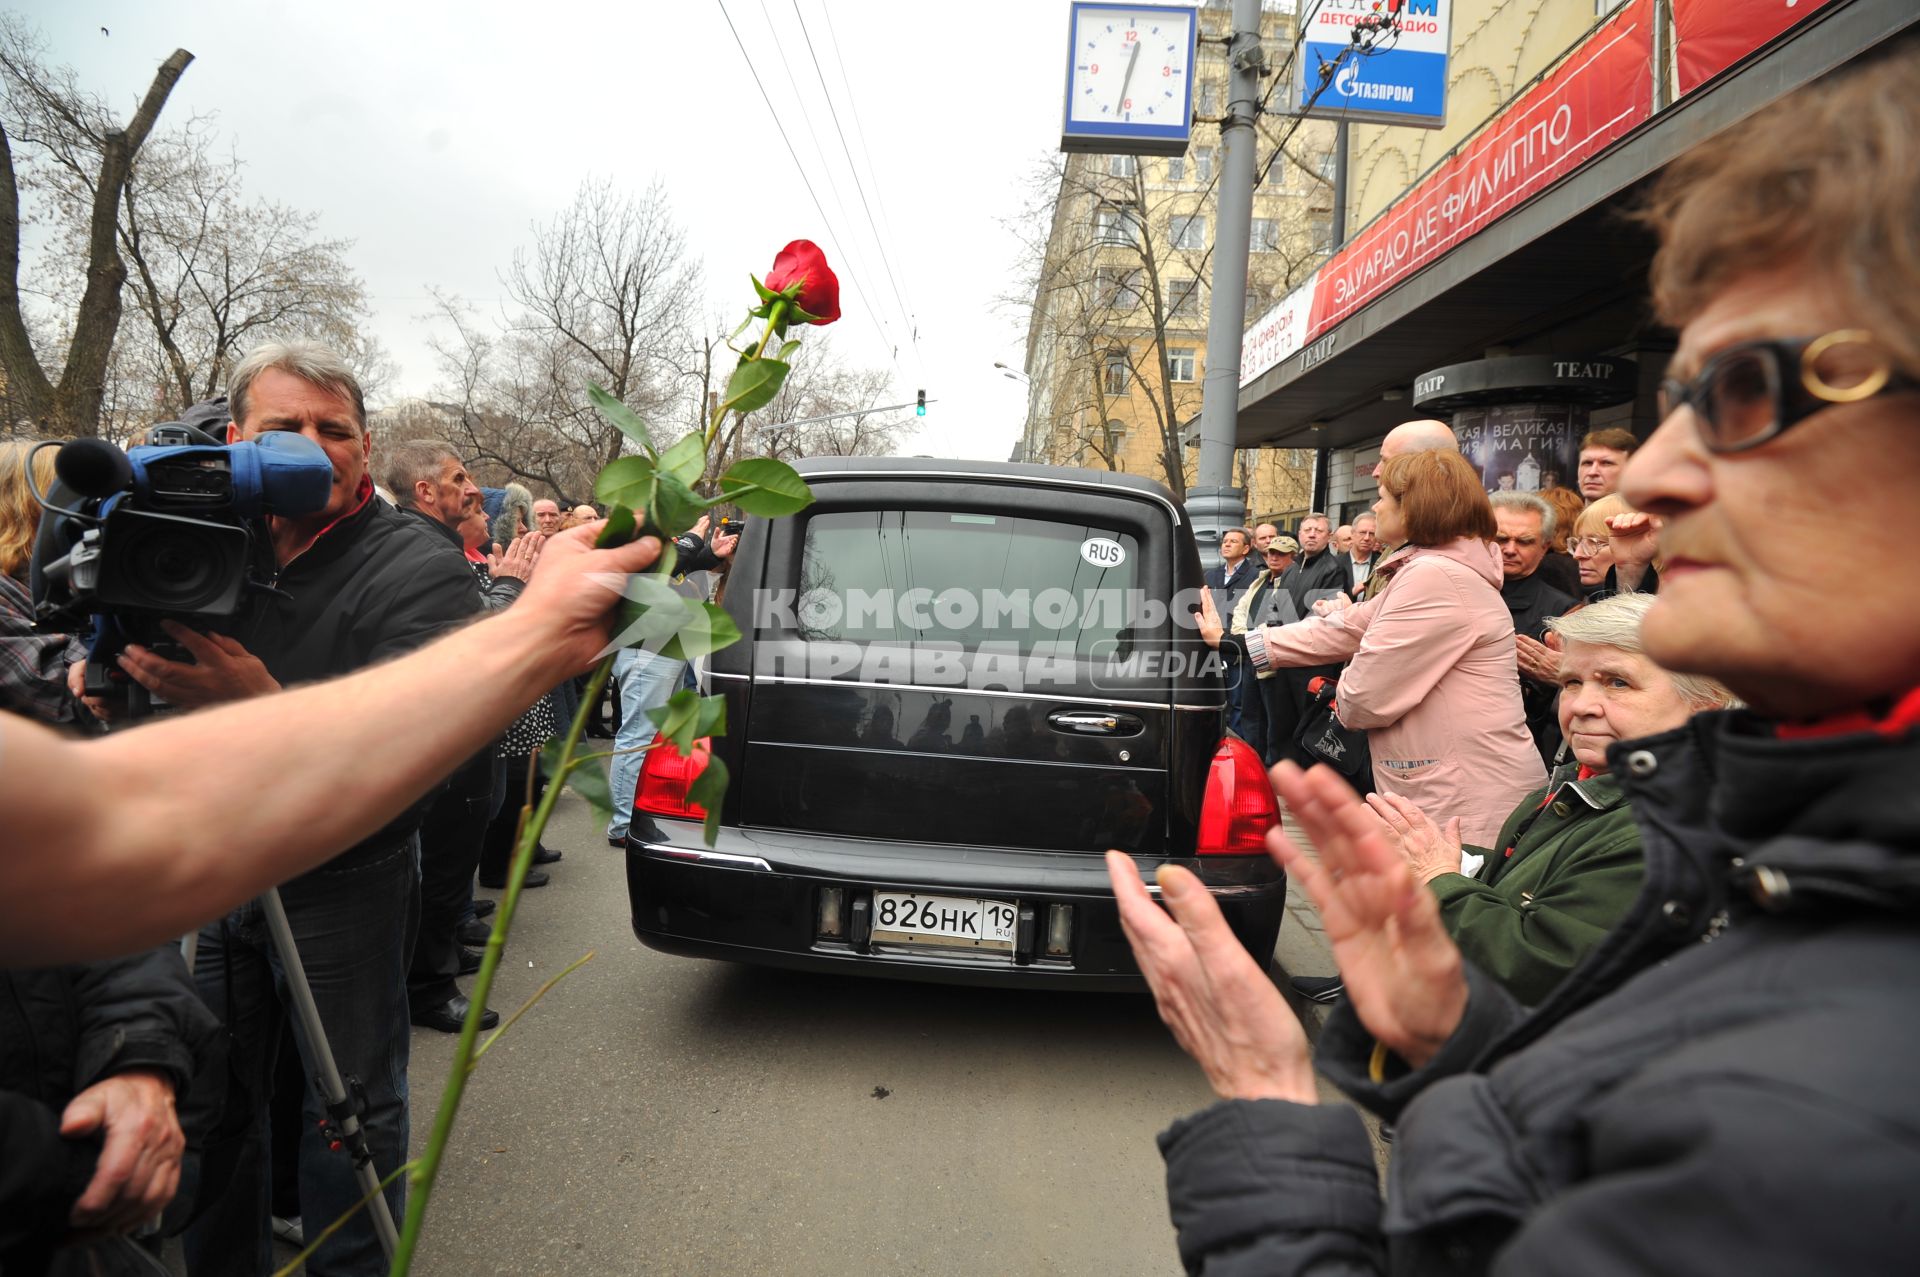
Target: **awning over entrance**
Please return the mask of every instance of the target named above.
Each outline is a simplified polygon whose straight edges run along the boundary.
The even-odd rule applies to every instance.
[[[1684,151],[1807,82],[1920,24],[1920,8],[1910,0],[1831,0],[1792,34],[1731,74],[1692,91],[1514,209],[1480,224],[1456,245],[1376,297],[1365,300],[1366,256],[1391,268],[1395,252],[1419,254],[1418,233],[1438,223],[1421,209],[1422,200],[1436,208],[1463,188],[1444,163],[1355,237],[1321,272],[1322,294],[1301,304],[1298,315],[1272,314],[1249,334],[1245,357],[1254,369],[1263,340],[1287,351],[1276,363],[1269,343],[1264,358],[1270,365],[1240,389],[1238,446],[1341,447],[1364,441],[1421,412],[1413,407],[1415,377],[1440,366],[1478,359],[1491,347],[1520,347],[1551,332],[1555,350],[1604,350],[1646,328],[1645,278],[1654,243],[1622,214],[1636,188]],[[1579,114],[1548,99],[1545,110],[1501,134],[1508,112],[1460,150],[1496,143],[1516,153],[1528,129],[1544,139],[1548,128],[1604,141],[1605,118],[1586,134]],[[1638,51],[1618,37],[1608,49],[1594,44],[1632,21],[1631,5],[1508,109],[1509,113],[1582,71],[1612,72],[1598,60]],[[1428,182],[1454,180],[1456,191],[1429,189]],[[1327,313],[1338,321],[1308,326]]]

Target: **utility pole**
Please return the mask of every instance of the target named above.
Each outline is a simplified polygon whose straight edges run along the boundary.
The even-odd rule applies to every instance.
[[[1261,40],[1261,0],[1234,0],[1228,58],[1230,75],[1226,118],[1221,125],[1221,164],[1217,205],[1197,485],[1189,489],[1187,505],[1204,558],[1211,564],[1221,531],[1242,525],[1246,516],[1245,491],[1231,486],[1235,442],[1254,185],[1261,75],[1265,69]]]

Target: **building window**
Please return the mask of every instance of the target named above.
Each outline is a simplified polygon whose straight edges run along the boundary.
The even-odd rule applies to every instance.
[[[1250,286],[1246,291],[1244,298],[1244,313],[1246,320],[1250,323],[1265,313],[1266,305],[1265,295],[1259,288]]]
[[[1202,83],[1199,87],[1196,110],[1200,116],[1216,116],[1220,109],[1220,87],[1217,82],[1209,81]]]
[[[1333,236],[1333,220],[1330,212],[1317,212],[1310,217],[1310,229],[1314,253],[1331,253],[1334,247]]]
[[[1318,165],[1319,176],[1330,184],[1335,181],[1338,165],[1338,159],[1336,153],[1328,152],[1320,158]]]
[[[1186,160],[1184,156],[1176,156],[1167,158],[1166,174],[1168,182],[1180,182],[1185,180]]]
[[[1279,246],[1279,221],[1273,218],[1253,218],[1251,225],[1251,252],[1270,252],[1277,251]]]
[[[1133,246],[1138,245],[1140,226],[1138,214],[1131,209],[1104,204],[1095,209],[1093,225],[1095,239],[1100,243]]]
[[[1173,277],[1168,280],[1168,319],[1191,319],[1197,316],[1199,283],[1198,279]]]
[[[1173,248],[1185,250],[1197,250],[1205,248],[1207,223],[1204,214],[1175,215],[1170,220],[1170,232]]]
[[[1203,183],[1212,181],[1214,153],[1213,148],[1198,148],[1193,151],[1196,180]]]
[[[1108,156],[1108,174],[1113,177],[1130,179],[1135,176],[1137,169],[1137,157],[1130,154],[1114,154]]]
[[[1195,349],[1190,347],[1170,347],[1168,351],[1169,374],[1172,382],[1189,382],[1195,381]]]
[[[1107,353],[1104,364],[1103,375],[1103,383],[1104,393],[1109,396],[1122,396],[1129,393],[1131,370],[1127,354],[1121,350]]]
[[[1141,298],[1138,280],[1139,271],[1120,267],[1103,266],[1095,268],[1095,292],[1098,305],[1119,310],[1129,310],[1137,306]]]
[[[1128,430],[1126,422],[1116,419],[1112,419],[1107,422],[1105,427],[1107,451],[1110,455],[1116,456],[1123,450]]]

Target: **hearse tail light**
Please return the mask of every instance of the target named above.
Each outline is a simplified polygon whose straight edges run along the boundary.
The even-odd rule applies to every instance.
[[[691,755],[682,755],[671,742],[656,733],[653,745],[644,756],[633,804],[634,809],[652,814],[691,819],[705,819],[705,808],[687,801],[690,787],[705,768],[711,753],[710,737],[695,740]]]
[[[1278,803],[1258,753],[1244,741],[1230,737],[1223,740],[1210,765],[1199,824],[1197,855],[1252,855],[1265,853],[1265,834],[1279,819]]]

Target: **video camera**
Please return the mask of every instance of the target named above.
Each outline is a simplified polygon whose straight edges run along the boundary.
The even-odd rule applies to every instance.
[[[167,421],[149,429],[146,443],[124,452],[105,440],[84,438],[60,444],[50,492],[33,491],[44,512],[30,565],[30,588],[38,629],[92,635],[86,672],[87,695],[123,699],[131,714],[146,710],[145,691],[125,677],[114,660],[130,641],[172,652],[160,622],[169,618],[205,630],[237,613],[250,590],[271,590],[275,569],[271,541],[258,521],[265,515],[298,516],[319,512],[329,500],[333,478],[332,464],[320,446],[293,432],[270,432],[253,441],[227,445],[193,424]]]

